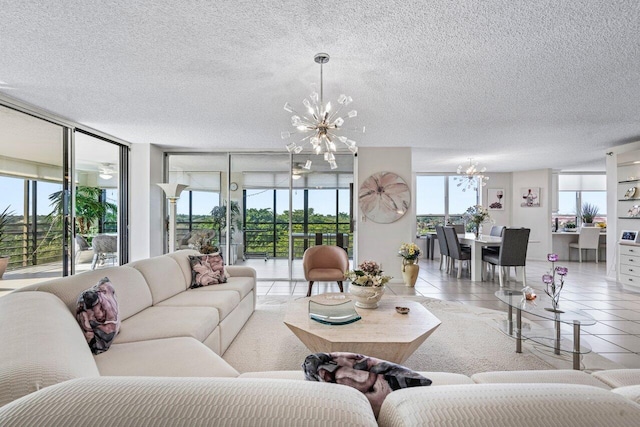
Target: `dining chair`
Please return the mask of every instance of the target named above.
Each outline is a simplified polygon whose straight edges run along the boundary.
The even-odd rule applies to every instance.
[[[495,237],[499,237],[503,234],[502,233],[505,228],[505,226],[499,226],[493,225],[490,231],[490,236]],[[497,254],[500,250],[500,246],[486,246],[481,250],[483,250],[483,254],[486,253],[493,253]]]
[[[503,283],[504,267],[522,267],[523,271],[523,286],[526,286],[526,257],[530,233],[530,229],[526,228],[505,228],[502,233],[502,241],[501,248],[498,254],[492,254],[490,253],[482,255],[482,261],[491,264],[493,272],[493,278],[495,278],[495,266],[499,266],[499,277],[500,287],[503,287]],[[508,268],[506,274],[508,280]]]
[[[305,278],[309,283],[307,297],[311,295],[312,286],[315,281],[337,281],[341,293],[343,291],[343,285],[344,275],[349,266],[349,261],[347,253],[344,249],[338,246],[328,245],[318,245],[307,248],[303,254],[303,269]]]
[[[573,248],[578,249],[579,253],[579,262],[582,262],[582,251],[591,249],[595,250],[595,262],[598,263],[598,253],[600,244],[599,243],[600,231],[600,227],[582,227],[579,233],[578,242],[576,243],[574,242],[569,244],[569,261],[571,261],[571,249]]]
[[[455,260],[458,260],[458,270],[457,277],[460,278],[462,269],[462,261],[471,261],[471,254],[470,247],[468,251],[461,246],[459,242],[458,236],[454,227],[452,226],[444,226],[444,232],[445,236],[449,253],[449,256],[452,261],[452,268]],[[470,262],[468,262],[468,269],[470,273]]]
[[[439,269],[442,269],[443,262],[445,262],[446,270],[449,273],[450,264],[450,260],[448,247],[446,237],[444,231],[444,227],[440,225],[436,225],[435,229],[440,251],[440,264]]]
[[[453,224],[452,226],[455,230],[456,234],[465,234],[465,225],[463,224]]]

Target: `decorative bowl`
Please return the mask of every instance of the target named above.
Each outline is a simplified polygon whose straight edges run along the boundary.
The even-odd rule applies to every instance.
[[[396,311],[401,314],[408,314],[410,310],[410,308],[406,307],[402,307],[398,306],[394,308],[396,309]]]

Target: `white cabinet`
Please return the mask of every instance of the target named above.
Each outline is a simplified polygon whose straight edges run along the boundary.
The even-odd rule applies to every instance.
[[[619,244],[619,282],[632,285],[640,286],[640,246],[624,244]]]

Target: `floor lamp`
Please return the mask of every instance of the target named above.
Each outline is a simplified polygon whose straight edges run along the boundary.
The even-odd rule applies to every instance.
[[[161,187],[170,203],[169,208],[169,252],[175,252],[176,236],[176,203],[182,191],[189,186],[185,185],[172,183],[158,183],[157,185]]]

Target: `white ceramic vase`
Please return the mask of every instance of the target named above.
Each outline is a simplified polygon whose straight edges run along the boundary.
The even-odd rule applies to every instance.
[[[384,285],[379,287],[359,285],[351,282],[349,286],[349,292],[355,300],[355,306],[361,308],[370,309],[377,308],[378,304],[384,293],[385,289]]]

